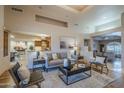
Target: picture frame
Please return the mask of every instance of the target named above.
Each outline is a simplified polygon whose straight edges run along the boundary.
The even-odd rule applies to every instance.
[[[64,36],[60,37],[60,49],[73,49],[74,47],[75,45],[76,47],[76,38],[75,37],[67,36]]]

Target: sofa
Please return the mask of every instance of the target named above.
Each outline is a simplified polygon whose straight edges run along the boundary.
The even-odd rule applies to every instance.
[[[67,52],[55,53],[56,52],[52,53],[46,53],[45,61],[46,59],[45,65],[47,72],[49,68],[52,68],[57,67],[61,65],[63,65],[64,59],[69,57],[67,57]]]

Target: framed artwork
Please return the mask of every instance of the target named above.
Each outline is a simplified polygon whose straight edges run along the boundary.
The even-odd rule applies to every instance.
[[[87,46],[88,47],[88,51],[91,51],[90,39],[84,39],[84,46]]]
[[[60,49],[73,49],[76,44],[76,39],[73,37],[69,37],[63,36],[65,37],[61,37],[60,40]]]
[[[51,38],[49,38],[51,37],[47,38],[43,40],[41,40],[41,50],[44,51],[50,51],[51,49]]]
[[[84,39],[84,46],[88,46],[90,41],[89,39]]]
[[[66,49],[67,48],[66,43],[65,41],[60,41],[60,49]]]
[[[51,37],[46,37],[44,38],[39,41],[35,41],[35,47],[39,47],[41,51],[50,51],[51,49]]]

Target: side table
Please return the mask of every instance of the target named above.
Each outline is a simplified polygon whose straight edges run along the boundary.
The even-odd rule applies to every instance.
[[[46,70],[45,65],[45,59],[43,58],[34,58],[33,61],[33,72],[35,68],[36,70],[36,65],[40,65],[41,63],[42,67],[41,68],[45,71]]]

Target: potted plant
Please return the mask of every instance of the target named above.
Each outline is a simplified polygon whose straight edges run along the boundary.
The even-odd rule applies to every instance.
[[[34,50],[34,49],[33,45],[32,45],[28,48],[32,51]]]

